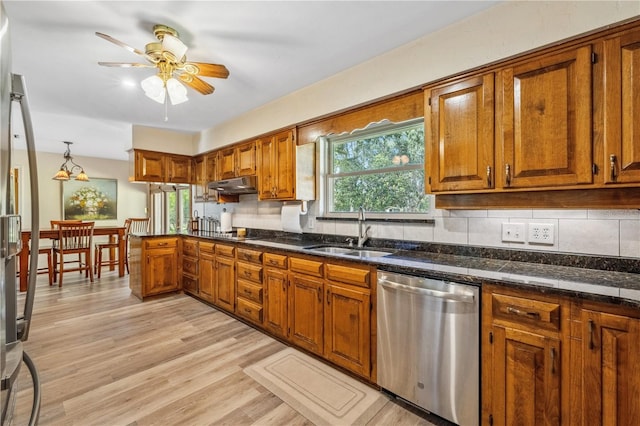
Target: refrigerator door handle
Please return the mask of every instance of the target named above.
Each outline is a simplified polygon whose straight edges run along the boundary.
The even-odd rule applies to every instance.
[[[32,253],[38,253],[39,249],[39,200],[37,166],[34,135],[29,107],[27,99],[26,89],[23,76],[18,74],[12,74],[12,83],[11,100],[19,102],[23,121],[26,141],[29,167],[31,203],[31,228],[32,236],[30,249]],[[26,341],[28,337],[34,301],[37,274],[30,271],[37,271],[38,263],[38,256],[30,256],[27,292],[25,298],[24,313],[18,324],[18,339]],[[28,246],[22,249],[29,250]]]

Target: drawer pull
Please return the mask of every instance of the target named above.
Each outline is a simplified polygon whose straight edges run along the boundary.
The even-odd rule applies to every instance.
[[[274,265],[278,265],[278,262],[274,259],[270,259],[269,262],[269,264]]]
[[[492,186],[492,180],[491,178],[492,174],[492,170],[491,166],[487,166],[486,172],[487,176],[487,187],[491,188]]]
[[[506,164],[505,169],[505,180],[506,186],[510,186],[511,182],[511,168],[509,164]]]
[[[251,295],[254,293],[250,290],[245,288],[243,291],[245,294]]]
[[[327,290],[326,294],[327,300],[327,305],[330,305],[330,290]]]
[[[166,242],[161,242],[156,245],[161,246],[165,246],[169,244]]]
[[[616,155],[611,154],[613,155],[610,155],[610,181],[615,182],[617,178],[616,165]]]
[[[551,366],[551,374],[555,375],[556,371],[556,366],[555,368],[556,360],[556,349],[553,347],[552,346],[550,350]]]
[[[322,301],[322,291],[320,287],[318,287],[317,290],[318,302],[321,303]]]
[[[595,349],[594,338],[594,330],[595,326],[594,321],[590,319],[588,322],[589,334],[589,347],[590,351]]]
[[[251,314],[252,312],[252,310],[248,308],[244,308],[244,312],[248,314]]]
[[[251,277],[252,275],[251,271],[247,270],[245,270],[244,273],[245,277]]]
[[[507,313],[512,314],[523,317],[531,318],[540,319],[540,313],[536,312],[530,312],[524,311],[510,306],[506,308]]]

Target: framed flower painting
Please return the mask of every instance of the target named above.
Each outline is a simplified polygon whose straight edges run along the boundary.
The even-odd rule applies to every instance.
[[[92,178],[87,182],[71,180],[63,182],[62,198],[63,220],[117,220],[117,179],[112,179]]]

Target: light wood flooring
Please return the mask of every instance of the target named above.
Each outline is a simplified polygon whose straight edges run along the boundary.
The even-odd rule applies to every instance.
[[[243,368],[284,348],[284,344],[185,294],[171,294],[141,302],[129,293],[128,276],[118,278],[116,272],[107,272],[92,284],[74,274],[65,275],[64,287],[49,287],[43,274],[39,277],[30,336],[24,347],[37,366],[42,384],[41,425],[202,425],[215,424],[238,425],[306,425],[310,422],[244,373]],[[427,417],[394,401],[389,401],[368,425],[430,425]],[[15,420],[16,425],[27,424],[32,396],[30,375],[24,365],[20,374]]]

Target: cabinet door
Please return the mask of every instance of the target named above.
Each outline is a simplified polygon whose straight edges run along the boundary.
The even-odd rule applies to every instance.
[[[536,59],[504,70],[498,75],[501,82],[502,112],[497,128],[502,129],[502,161],[498,162],[502,169],[495,174],[503,188],[550,187],[592,183],[592,177],[592,77],[591,46],[585,46],[570,51]]]
[[[217,180],[217,157],[216,153],[209,153],[205,155],[205,184],[209,182]]]
[[[215,304],[220,307],[234,313],[236,296],[235,285],[235,260],[231,258],[217,256],[216,261]]]
[[[640,99],[637,95],[640,91],[640,31],[636,31],[605,41],[604,50],[605,84],[605,96],[604,157],[604,178],[606,183],[630,183],[640,182],[640,122],[638,118],[640,114]]]
[[[274,198],[277,185],[277,164],[275,140],[272,136],[271,138],[264,138],[257,141],[258,173],[258,196],[261,200]]]
[[[581,394],[583,417],[582,424],[621,425],[637,424],[640,414],[640,341],[640,320],[622,316],[598,312],[584,309],[581,313],[582,325],[582,345],[583,365],[581,371],[583,375]]]
[[[162,153],[150,151],[135,151],[135,181],[164,182],[165,174],[165,167],[164,154]]]
[[[193,159],[193,178],[191,183],[194,185],[193,190],[193,194],[194,200],[202,200],[206,191],[205,165],[205,157],[201,155]]]
[[[191,156],[173,155],[166,155],[166,181],[172,183],[191,183]]]
[[[294,188],[296,176],[295,151],[296,146],[293,137],[293,131],[290,130],[277,134],[274,138],[276,146],[277,158],[277,169],[276,173],[277,179],[277,185],[276,198],[281,199],[293,199],[295,196],[295,188]]]
[[[177,290],[178,276],[178,256],[175,247],[171,248],[153,249],[146,251],[146,266],[145,295],[150,295],[157,294],[169,291]]]
[[[255,140],[251,142],[245,143],[236,147],[235,157],[236,155],[236,176],[248,176],[256,174],[256,145]]]
[[[494,425],[560,425],[560,389],[561,347],[558,339],[506,327],[492,326],[493,343],[484,348],[491,358],[493,368],[490,374],[491,381],[483,383],[483,395],[491,394],[491,414]]]
[[[323,294],[324,284],[322,279],[303,275],[292,274],[290,278],[289,300],[290,312],[289,320],[290,332],[290,340],[296,345],[313,352],[322,355],[324,347],[323,332],[324,327],[323,320]]]
[[[201,251],[199,259],[199,282],[200,286],[199,291],[199,296],[205,300],[214,303],[215,301],[215,284],[216,280],[215,267],[215,257],[212,253]]]
[[[232,178],[236,176],[235,165],[235,148],[227,148],[221,150],[218,152],[217,171],[219,179],[227,179]]]
[[[264,275],[264,289],[265,293],[264,310],[264,324],[266,329],[270,332],[278,336],[286,338],[288,334],[288,284],[287,275],[285,271],[275,269],[267,268]]]
[[[371,330],[370,317],[370,291],[363,289],[353,289],[331,284],[327,286],[325,308],[325,357],[329,360],[358,374],[365,377],[370,377],[370,351],[371,343],[370,334]]]
[[[473,77],[457,83],[435,88],[426,93],[427,104],[424,111],[432,111],[425,121],[427,142],[426,143],[428,163],[425,175],[430,182],[431,192],[484,189],[494,187],[494,74],[490,73],[482,76]],[[425,187],[429,188],[429,181]]]

